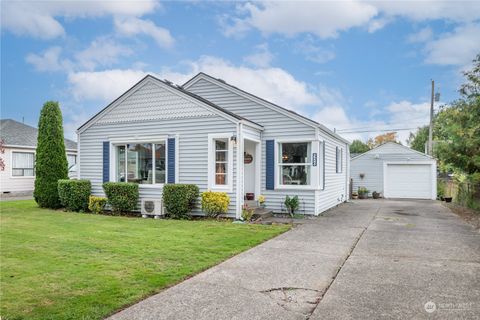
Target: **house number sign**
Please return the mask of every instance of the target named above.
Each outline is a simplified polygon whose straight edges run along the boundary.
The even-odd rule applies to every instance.
[[[312,164],[314,167],[317,166],[317,153],[313,153],[312,156]]]

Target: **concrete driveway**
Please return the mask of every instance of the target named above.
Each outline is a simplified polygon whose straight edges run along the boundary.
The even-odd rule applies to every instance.
[[[318,219],[308,219],[291,231],[239,255],[192,278],[147,299],[112,316],[111,319],[373,319],[377,318],[398,319],[480,319],[480,234],[439,203],[431,201],[408,201],[362,200],[339,206]]]

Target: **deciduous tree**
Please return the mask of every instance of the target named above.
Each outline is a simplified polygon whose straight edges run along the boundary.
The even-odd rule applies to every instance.
[[[353,140],[350,146],[350,153],[362,153],[366,152],[370,150],[369,146],[365,143],[359,140]]]

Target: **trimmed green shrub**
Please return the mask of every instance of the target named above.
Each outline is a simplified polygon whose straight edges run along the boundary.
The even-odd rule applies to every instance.
[[[199,195],[199,189],[196,185],[190,184],[166,184],[163,189],[163,204],[166,210],[167,215],[172,218],[179,219],[189,218],[189,214],[194,207],[197,199]]]
[[[86,211],[88,207],[90,192],[91,194],[91,182],[88,180],[73,180],[63,179],[58,181],[58,192],[61,204],[69,211]]]
[[[111,206],[113,214],[118,214],[130,212],[136,209],[139,197],[139,193],[138,184],[134,183],[116,182],[104,182],[103,187],[104,191],[107,197],[107,203]]]
[[[93,213],[97,214],[101,214],[102,213],[107,202],[107,199],[103,197],[91,196],[90,195],[89,200],[88,209]]]
[[[61,207],[58,191],[58,180],[68,178],[68,164],[65,151],[62,114],[58,104],[58,102],[48,101],[44,105],[41,111],[39,120],[35,167],[36,174],[34,192],[34,199],[40,207],[51,208],[55,209]]]
[[[202,193],[201,198],[202,196],[202,209],[206,214],[207,216],[212,217],[217,217],[221,214],[225,214],[228,210],[228,206],[230,202],[230,199],[226,192],[216,192],[208,191]]]

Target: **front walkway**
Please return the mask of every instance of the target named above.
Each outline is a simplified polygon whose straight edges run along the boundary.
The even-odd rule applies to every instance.
[[[120,312],[110,319],[354,319],[388,318],[394,319],[415,318],[476,318],[480,313],[480,235],[439,203],[431,201],[407,201],[364,200],[339,206],[323,217],[312,219],[288,232]],[[424,311],[427,301],[430,308],[431,313]]]

